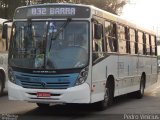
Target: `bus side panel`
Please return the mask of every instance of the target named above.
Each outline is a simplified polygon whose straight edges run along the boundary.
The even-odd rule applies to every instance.
[[[118,81],[120,82],[117,82],[123,85],[119,85],[118,83],[119,88],[118,86],[119,90],[119,94],[124,94],[128,92],[130,90],[128,89],[131,85],[131,80],[132,79],[128,78],[129,72],[128,68],[129,70],[129,57],[126,55],[119,55],[118,60]]]
[[[144,66],[144,70],[143,71],[145,72],[146,78],[146,85],[145,83],[146,87],[149,85],[150,85],[151,77],[151,64],[152,58],[150,57],[144,57],[144,63],[145,61]]]
[[[130,62],[128,63],[130,63],[129,66],[130,70],[129,68],[130,75],[128,76],[131,77],[131,87],[129,91],[130,92],[131,92],[135,91],[139,89],[139,77],[137,76],[138,74],[137,63],[138,65],[138,57],[136,56],[129,56],[129,58],[128,58]]]
[[[147,87],[155,83],[156,81],[157,83],[157,58],[151,57],[141,57],[143,56],[139,57],[138,70],[138,76],[140,76],[139,81],[139,83],[141,79],[142,73],[145,73],[146,81],[145,86],[146,84],[146,88]]]
[[[136,56],[122,55],[124,56],[120,55],[119,54],[118,64],[119,68],[118,66],[118,73],[119,71],[118,78],[119,83],[122,83],[122,87],[121,85],[120,87],[118,83],[119,88],[118,86],[119,90],[119,95],[121,95],[135,91],[139,89],[139,77],[137,75],[137,67],[138,57]]]
[[[157,82],[158,76],[158,72],[157,74],[158,68],[157,61],[157,57],[152,57],[152,73],[151,80],[151,84],[155,84],[153,83]]]
[[[107,80],[107,78],[109,75],[113,75],[115,79],[118,77],[118,64],[117,66],[118,60],[118,56],[116,55],[107,55],[107,57],[105,59],[94,65],[93,64],[92,75],[92,87],[93,91],[92,89],[91,99],[91,103],[92,103],[103,100],[104,98],[105,84]],[[118,94],[118,90],[119,89],[115,88],[115,94]],[[115,84],[116,86],[116,83]],[[96,87],[93,87],[94,86]]]

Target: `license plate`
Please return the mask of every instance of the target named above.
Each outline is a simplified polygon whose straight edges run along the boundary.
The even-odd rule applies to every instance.
[[[50,93],[44,92],[38,92],[37,95],[37,97],[50,97],[52,95]]]

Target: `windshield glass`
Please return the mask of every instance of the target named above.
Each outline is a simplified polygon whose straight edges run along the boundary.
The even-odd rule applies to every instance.
[[[88,47],[89,35],[88,30],[89,32],[89,26],[87,21],[60,21],[56,20],[58,21],[20,21],[14,22],[12,32],[12,37],[9,54],[9,64],[12,66],[35,69],[62,69],[81,68],[86,66],[88,62],[89,51]]]

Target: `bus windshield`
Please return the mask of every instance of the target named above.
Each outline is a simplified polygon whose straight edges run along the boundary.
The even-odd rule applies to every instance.
[[[12,33],[9,58],[9,64],[10,66],[14,66],[22,68],[39,69],[65,69],[80,68],[84,67],[88,64],[89,48],[89,31],[89,25],[87,21],[67,21],[54,20],[50,21],[18,21],[14,22],[12,30]]]

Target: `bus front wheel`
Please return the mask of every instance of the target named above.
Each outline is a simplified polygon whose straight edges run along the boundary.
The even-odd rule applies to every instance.
[[[108,106],[112,105],[113,100],[114,96],[113,86],[112,82],[108,82],[106,85],[104,97],[104,100],[100,101],[101,102],[96,103],[96,107],[97,106],[99,110],[105,110]]]
[[[135,92],[135,97],[139,99],[141,99],[142,98],[144,94],[145,84],[145,77],[146,76],[142,75],[140,83],[140,89],[139,90]]]

